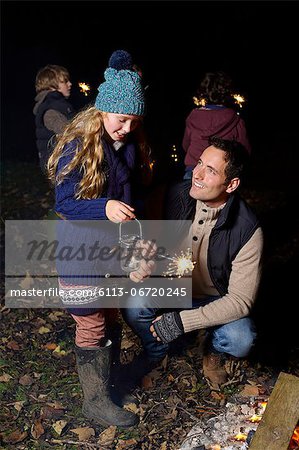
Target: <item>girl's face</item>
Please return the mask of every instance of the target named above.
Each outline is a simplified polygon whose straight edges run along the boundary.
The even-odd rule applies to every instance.
[[[114,141],[121,141],[125,140],[127,134],[135,130],[141,120],[141,116],[110,113],[109,112],[104,114],[104,126],[106,131],[109,135]]]

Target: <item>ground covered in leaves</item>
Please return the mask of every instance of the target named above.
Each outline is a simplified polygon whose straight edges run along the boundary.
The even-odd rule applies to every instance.
[[[270,395],[278,375],[282,371],[299,376],[298,311],[295,301],[295,268],[298,261],[298,221],[284,221],[293,200],[289,192],[283,191],[275,184],[267,183],[259,187],[258,182],[254,189],[248,185],[243,194],[259,214],[265,233],[265,267],[260,296],[254,313],[259,331],[259,339],[255,350],[249,359],[229,363],[226,369],[230,372],[229,382],[217,389],[213,389],[202,376],[202,333],[192,337],[188,344],[175,347],[160,366],[143,379],[142,387],[135,390],[135,395],[140,399],[139,408],[135,411],[140,417],[140,424],[135,428],[127,430],[97,426],[84,418],[81,413],[82,394],[77,375],[73,350],[74,324],[70,316],[62,310],[48,309],[7,309],[4,303],[4,285],[2,280],[0,314],[0,417],[0,444],[1,448],[34,449],[111,449],[116,450],[127,449],[178,450],[192,427],[201,419],[207,419],[220,413],[228,401],[238,401],[260,396],[264,398]],[[10,162],[3,167],[2,182],[2,224],[9,219],[44,219],[53,204],[53,192],[35,164]],[[127,364],[140,350],[139,341],[125,324],[123,329],[122,360]],[[2,251],[1,262],[2,274],[4,269],[4,254]],[[1,241],[3,246],[4,227],[1,228]]]

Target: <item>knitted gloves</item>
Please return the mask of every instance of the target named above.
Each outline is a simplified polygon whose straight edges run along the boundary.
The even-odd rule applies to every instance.
[[[165,344],[170,342],[178,337],[184,333],[184,329],[180,315],[178,312],[170,312],[164,313],[161,317],[161,319],[157,321],[152,324],[157,335],[161,340]]]

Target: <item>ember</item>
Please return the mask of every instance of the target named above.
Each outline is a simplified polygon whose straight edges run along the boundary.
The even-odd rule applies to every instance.
[[[254,423],[258,423],[260,422],[262,418],[262,414],[263,414],[266,408],[267,404],[267,402],[261,402],[258,406],[258,414],[254,414],[249,420],[249,421]]]
[[[247,438],[247,434],[239,433],[235,436],[234,435],[234,440],[238,441],[242,441],[245,442]]]
[[[297,425],[295,429],[292,437],[290,442],[288,450],[295,450],[299,449],[299,425]]]
[[[205,425],[200,422],[192,429],[179,450],[192,450],[194,447],[205,450],[249,450],[251,442],[263,413],[267,405],[267,401],[240,405],[229,403],[226,404],[226,411],[216,417],[209,419]],[[289,445],[288,450],[299,450],[299,422],[295,429]],[[250,429],[246,424],[246,422],[253,422]],[[253,410],[256,413],[252,414]]]
[[[261,416],[263,410],[265,409],[267,402],[254,401],[247,404],[240,404],[227,403],[224,412],[216,417],[212,417],[204,424],[201,422],[193,428],[185,440],[180,450],[190,450],[196,446],[201,446],[206,450],[248,450],[252,438],[258,426],[258,422],[250,422],[253,417]]]

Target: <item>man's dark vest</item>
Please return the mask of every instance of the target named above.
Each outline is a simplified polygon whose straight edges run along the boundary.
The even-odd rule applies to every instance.
[[[51,109],[59,112],[66,116],[69,121],[74,115],[74,110],[72,106],[59,91],[50,91],[46,96],[42,103],[39,105],[35,119],[36,129],[36,142],[39,154],[40,162],[41,166],[44,168],[53,149],[53,147],[49,141],[55,134],[54,132],[45,127],[43,119],[45,112]]]
[[[207,261],[210,276],[214,285],[222,297],[227,292],[231,270],[232,262],[240,250],[249,240],[259,226],[258,219],[250,208],[246,203],[237,193],[231,194],[225,206],[221,211],[217,221],[211,232],[209,240]],[[193,220],[195,215],[196,201],[189,194],[191,186],[191,180],[187,180],[171,188],[166,198],[167,202],[165,218],[169,220]]]

